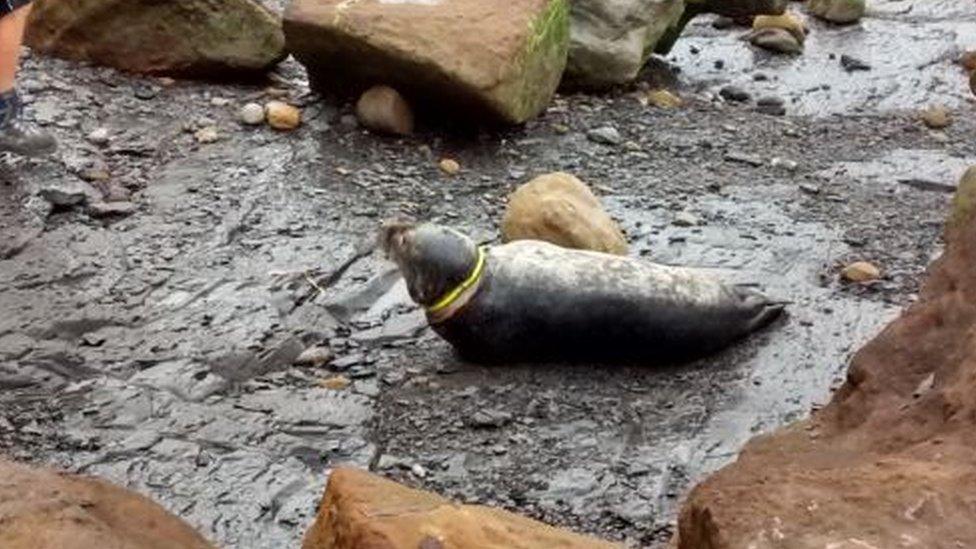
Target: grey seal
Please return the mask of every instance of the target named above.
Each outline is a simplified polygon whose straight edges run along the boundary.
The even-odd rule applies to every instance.
[[[380,246],[397,265],[406,282],[411,298],[425,309],[432,329],[450,343],[464,359],[476,362],[522,361],[623,361],[658,362],[693,358],[724,348],[773,322],[784,310],[784,302],[775,302],[749,287],[725,284],[709,273],[693,269],[665,266],[621,256],[563,248],[546,242],[526,240],[490,247],[481,247],[465,235],[453,229],[435,224],[387,223],[380,233]]]

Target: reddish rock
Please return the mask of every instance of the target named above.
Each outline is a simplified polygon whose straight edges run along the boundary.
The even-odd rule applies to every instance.
[[[675,546],[680,549],[811,548],[924,548],[928,549],[976,547],[976,298],[976,211],[958,207],[946,233],[947,251],[931,268],[919,301],[855,355],[845,383],[828,406],[808,420],[750,442],[736,461],[692,490],[681,513]]]
[[[6,549],[213,549],[212,545],[186,524],[146,498],[102,481],[33,468],[0,460],[0,547]]]
[[[286,56],[284,35],[279,18],[255,0],[35,0],[25,41],[36,51],[74,60],[87,61],[135,72],[155,74],[164,73],[211,77],[218,73],[267,72]]]
[[[487,507],[455,504],[434,494],[408,488],[366,472],[350,469],[338,469],[333,471],[316,521],[305,537],[303,549],[621,549],[618,545],[552,527],[505,511]]]

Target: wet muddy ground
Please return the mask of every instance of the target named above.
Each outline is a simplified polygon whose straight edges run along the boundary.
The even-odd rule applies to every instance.
[[[677,80],[689,106],[670,112],[642,107],[627,89],[603,95],[560,95],[546,115],[519,130],[459,136],[430,128],[407,140],[373,136],[356,127],[349,106],[319,101],[294,63],[285,64],[272,84],[305,108],[306,125],[288,134],[240,126],[235,111],[247,100],[267,98],[266,85],[173,84],[45,59],[28,58],[24,83],[31,115],[57,133],[64,147],[59,159],[36,162],[7,158],[0,163],[0,362],[0,449],[16,457],[106,477],[154,497],[225,547],[294,547],[311,519],[330,467],[349,463],[462,500],[503,506],[579,530],[647,546],[667,539],[681,495],[697,478],[731,460],[744,440],[810,412],[842,378],[850,354],[912,300],[924,268],[939,251],[941,225],[953,187],[964,167],[976,163],[976,111],[953,51],[975,44],[972,7],[946,1],[880,2],[862,27],[835,29],[814,23],[805,57],[772,59],[737,41],[739,30],[718,32],[703,18],[676,47]],[[788,319],[728,352],[686,366],[523,365],[487,368],[460,362],[424,325],[387,263],[373,253],[336,272],[365,249],[382,219],[402,215],[452,224],[485,241],[495,240],[506,194],[531,176],[554,170],[571,171],[595,187],[629,234],[633,254],[664,263],[700,266],[792,302]],[[763,115],[751,104],[725,104],[716,92],[731,82],[757,97],[774,94],[786,100],[786,117]],[[104,219],[71,202],[101,190],[132,198],[135,214]],[[861,258],[882,266],[885,279],[869,287],[838,283],[839,266]],[[932,132],[918,123],[914,110],[937,101],[954,106],[956,122],[944,132]],[[314,345],[328,346],[336,357],[329,366],[294,366],[296,355]],[[818,75],[846,52],[872,65],[872,71]],[[624,137],[617,146],[591,142],[588,130],[611,125]],[[217,143],[198,144],[192,131],[213,124],[220,129]],[[449,155],[463,166],[457,177],[442,176],[436,162]],[[321,382],[339,374],[353,381],[344,391],[325,388]],[[690,228],[673,223],[685,211],[700,221]],[[108,129],[108,141],[87,137],[98,128]],[[806,82],[831,82],[830,89],[810,89]]]

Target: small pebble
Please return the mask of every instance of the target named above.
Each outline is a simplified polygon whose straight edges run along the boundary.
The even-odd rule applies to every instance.
[[[207,126],[195,132],[194,136],[198,143],[205,144],[213,143],[219,140],[219,134],[217,128],[213,126]]]
[[[880,269],[871,263],[860,261],[851,264],[844,268],[841,274],[842,278],[847,281],[857,283],[861,283],[870,282],[879,279],[881,275]]]
[[[741,88],[729,85],[724,87],[720,90],[719,95],[727,101],[732,102],[748,102],[751,98],[750,94]]]
[[[455,160],[448,158],[443,158],[439,163],[439,167],[442,172],[447,175],[453,176],[458,174],[461,169],[460,164]]]
[[[338,375],[320,381],[320,386],[327,389],[339,391],[348,388],[351,382],[346,376]]]
[[[90,132],[87,137],[87,140],[93,144],[101,146],[107,145],[110,141],[110,133],[108,129],[103,127],[100,127]]]
[[[257,125],[262,124],[265,120],[265,109],[260,104],[251,102],[242,106],[239,112],[239,117],[242,123],[246,125]]]
[[[281,101],[271,101],[266,104],[265,111],[268,123],[274,129],[285,131],[296,129],[301,123],[301,111],[297,108]]]

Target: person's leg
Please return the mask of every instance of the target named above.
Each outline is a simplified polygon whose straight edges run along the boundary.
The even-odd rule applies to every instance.
[[[29,0],[0,0],[0,152],[10,152],[27,156],[36,156],[52,153],[56,148],[56,143],[50,135],[28,124],[23,120],[21,100],[16,90],[16,76],[23,37],[30,9]]]

